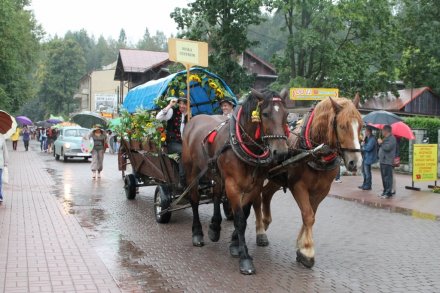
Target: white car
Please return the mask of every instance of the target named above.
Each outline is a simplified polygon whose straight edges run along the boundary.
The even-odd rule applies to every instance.
[[[53,153],[56,160],[59,160],[61,156],[65,162],[69,159],[67,158],[81,157],[87,160],[91,157],[91,153],[86,153],[81,150],[81,146],[83,139],[90,131],[90,129],[83,128],[76,126],[71,126],[67,127],[64,127],[59,130],[59,134],[56,139],[54,143],[53,149]]]

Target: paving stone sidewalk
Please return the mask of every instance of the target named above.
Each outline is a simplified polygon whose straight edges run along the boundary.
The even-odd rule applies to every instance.
[[[373,183],[372,190],[366,191],[358,189],[358,185],[362,185],[363,176],[341,176],[342,183],[333,183],[329,195],[337,198],[354,201],[374,207],[388,209],[393,212],[403,213],[414,217],[440,221],[440,194],[433,193],[428,187],[429,184],[434,186],[434,182],[416,182],[414,187],[420,187],[421,191],[406,189],[405,186],[412,186],[412,176],[409,174],[395,174],[396,178],[396,195],[389,199],[385,199],[378,196],[382,193],[383,188],[379,169],[374,169],[372,173],[373,177],[372,181]],[[440,182],[436,182],[438,186]]]
[[[103,263],[89,243],[83,230],[73,215],[66,213],[61,204],[54,195],[50,193],[55,183],[44,168],[44,163],[39,155],[34,151],[25,152],[22,147],[20,151],[13,151],[9,142],[9,184],[3,186],[4,196],[4,201],[0,208],[0,292],[122,292]]]

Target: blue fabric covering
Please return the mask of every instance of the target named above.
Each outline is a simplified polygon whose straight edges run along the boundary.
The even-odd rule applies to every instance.
[[[130,90],[124,100],[123,106],[128,112],[133,113],[139,108],[147,110],[156,110],[158,109],[154,102],[159,97],[163,95],[168,89],[168,84],[177,76],[186,74],[186,71],[182,71],[158,80],[153,80],[138,86]],[[191,95],[191,105],[192,115],[205,114],[221,114],[221,111],[218,102],[215,101],[215,96],[214,91],[210,91],[207,83],[203,89],[199,83],[191,82],[190,86],[197,84],[195,87],[191,87],[190,93]],[[232,97],[232,102],[237,104],[236,97],[228,86],[220,77],[201,68],[192,68],[189,72],[200,72],[205,73],[212,78],[218,80]],[[183,92],[186,94],[186,88]],[[211,92],[210,96],[207,95]]]

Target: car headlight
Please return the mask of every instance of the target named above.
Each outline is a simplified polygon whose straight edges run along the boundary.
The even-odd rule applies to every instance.
[[[66,148],[70,148],[71,147],[70,143],[65,143],[64,146]]]

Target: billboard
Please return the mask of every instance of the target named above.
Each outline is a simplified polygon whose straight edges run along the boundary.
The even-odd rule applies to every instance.
[[[293,100],[303,100],[308,101],[317,100],[321,100],[327,97],[338,97],[340,91],[336,88],[290,88],[290,99]]]
[[[438,148],[438,144],[414,144],[413,155],[413,181],[436,181],[437,179],[438,155],[437,157]]]
[[[95,112],[111,113],[115,112],[117,109],[117,94],[111,93],[113,94],[102,93],[98,93],[94,95],[95,101]]]

